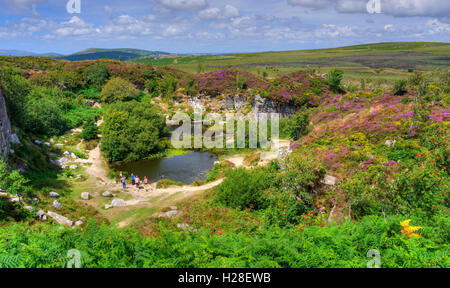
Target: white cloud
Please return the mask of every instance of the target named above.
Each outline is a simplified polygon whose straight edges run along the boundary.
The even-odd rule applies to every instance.
[[[226,5],[224,9],[224,14],[223,14],[225,18],[233,18],[241,16],[239,10],[235,7],[230,5]]]
[[[228,19],[235,18],[240,16],[240,11],[235,7],[231,5],[226,5],[223,9],[223,11],[217,7],[213,7],[202,10],[198,13],[198,16],[202,19],[209,20]]]
[[[200,10],[206,8],[208,4],[207,4],[206,0],[156,0],[165,7],[169,9],[178,10],[182,10],[191,11]]]
[[[450,0],[381,0],[381,5],[382,13],[389,15],[403,17],[423,16],[426,17],[448,17],[450,14]],[[367,9],[366,6],[369,0],[288,0],[288,3],[293,6],[298,6],[315,9],[334,9],[339,12],[344,13],[367,13]]]
[[[62,37],[71,36],[79,36],[88,35],[96,32],[93,28],[93,25],[86,22],[80,18],[76,16],[73,16],[68,22],[64,22],[59,25],[59,27],[52,32],[58,36],[64,36]]]
[[[428,30],[427,32],[430,34],[449,33],[450,33],[450,28],[449,24],[443,23],[441,22],[437,19],[432,19],[434,20],[429,20],[426,24],[426,26]]]
[[[288,0],[288,3],[294,6],[301,6],[306,8],[319,9],[325,8],[328,7],[333,4],[334,1],[332,0]]]
[[[219,8],[213,7],[214,8],[209,8],[202,10],[198,13],[198,16],[202,19],[210,20],[214,19],[218,19],[221,15],[221,11]]]
[[[5,3],[9,5],[14,11],[19,12],[23,12],[32,9],[34,14],[35,13],[37,12],[35,10],[37,5],[43,2],[45,0],[0,0],[0,1]]]
[[[394,25],[392,24],[388,24],[384,26],[384,30],[390,32],[394,32],[395,30]]]

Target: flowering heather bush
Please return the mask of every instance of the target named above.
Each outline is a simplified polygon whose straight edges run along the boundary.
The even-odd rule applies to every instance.
[[[248,72],[244,71],[229,69],[223,69],[194,76],[194,84],[190,84],[196,88],[190,93],[206,94],[204,95],[214,96],[234,94],[245,94],[252,90],[251,95],[259,94],[263,97],[268,98],[284,103],[290,103],[296,105],[306,105],[317,106],[322,96],[328,97],[327,91],[325,87],[325,82],[322,78],[300,71],[284,75],[273,80],[269,81],[263,78]],[[187,81],[182,81],[182,85],[188,85]]]
[[[212,96],[218,96],[224,94],[234,94],[238,92],[243,92],[250,88],[267,89],[268,85],[267,81],[260,77],[251,73],[244,71],[228,69],[223,69],[194,76],[197,90],[196,93]]]

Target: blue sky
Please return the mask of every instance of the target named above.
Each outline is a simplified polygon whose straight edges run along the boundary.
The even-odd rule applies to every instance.
[[[427,41],[450,42],[450,0],[126,0],[81,0],[81,14],[69,14],[66,10],[66,5],[69,0],[0,0],[0,49],[13,49],[30,51],[39,53],[52,52],[67,54],[91,47],[108,48],[134,48],[164,51],[176,53],[223,53],[305,49],[334,47],[357,44],[393,41]],[[382,14],[369,14],[366,6],[368,1],[380,1]]]

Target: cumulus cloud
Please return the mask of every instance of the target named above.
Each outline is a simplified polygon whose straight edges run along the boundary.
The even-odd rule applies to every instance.
[[[403,17],[423,16],[426,17],[448,17],[450,14],[450,1],[446,0],[381,0],[381,5],[382,13],[394,16]],[[344,13],[367,13],[367,6],[368,0],[288,0],[288,3],[293,6],[297,6],[316,9],[334,9],[339,12]]]
[[[86,22],[80,18],[76,16],[73,16],[69,21],[61,23],[58,28],[56,28],[53,32],[55,35],[60,36],[66,37],[67,36],[79,36],[88,35],[94,33],[93,25]]]
[[[223,11],[217,7],[213,7],[202,10],[198,13],[198,16],[202,19],[209,20],[228,19],[235,18],[240,16],[240,11],[235,7],[231,5],[226,5],[223,9]]]
[[[43,0],[0,0],[2,2],[6,3],[12,9],[17,12],[23,12],[32,9],[35,14],[35,11],[36,5],[41,3],[45,1]]]
[[[166,8],[174,10],[182,10],[191,11],[200,10],[206,8],[208,4],[207,4],[206,0],[157,0],[158,2]]]
[[[212,8],[208,8],[203,10],[198,13],[198,16],[202,19],[210,20],[214,19],[218,19],[221,15],[221,10],[218,8],[214,7]]]

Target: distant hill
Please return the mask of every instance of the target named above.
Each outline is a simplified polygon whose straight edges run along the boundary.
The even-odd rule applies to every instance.
[[[107,59],[127,61],[132,59],[149,57],[154,56],[167,55],[171,55],[170,53],[158,51],[151,51],[135,49],[130,49],[126,48],[122,49],[110,49],[90,48],[70,55],[55,57],[53,58],[59,59],[63,59],[73,61],[90,60],[103,59]]]
[[[25,56],[36,56],[39,54],[27,51],[17,50],[0,50],[0,55],[3,56],[16,56],[20,57]]]
[[[43,57],[48,57],[53,58],[57,57],[64,56],[64,55],[56,53],[47,53],[41,54],[28,51],[16,50],[0,50],[0,56],[9,56],[22,57],[26,56]]]

